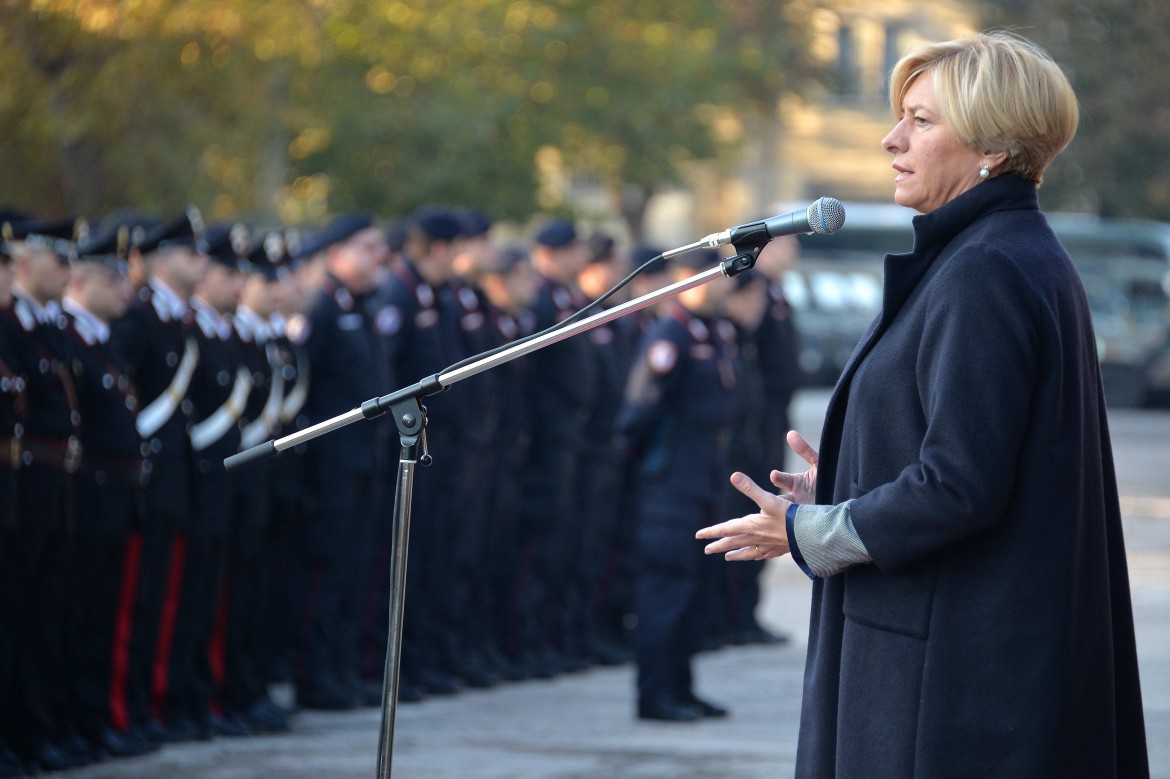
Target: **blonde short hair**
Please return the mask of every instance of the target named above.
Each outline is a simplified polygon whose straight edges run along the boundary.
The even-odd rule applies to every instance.
[[[1006,32],[988,32],[946,42],[925,45],[905,55],[893,68],[890,83],[890,100],[895,116],[901,116],[905,93],[919,76],[931,72],[938,109],[944,121],[961,141],[983,152],[1006,152],[1007,159],[1001,172],[1015,173],[1040,185],[1047,165],[1070,143],[1077,129],[1079,111],[1075,94],[1061,69],[1042,48],[1022,37]]]

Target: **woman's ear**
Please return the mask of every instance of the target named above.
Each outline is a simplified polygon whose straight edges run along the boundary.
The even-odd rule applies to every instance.
[[[1009,156],[1007,152],[998,152],[984,151],[981,163],[988,166],[993,174],[997,174],[1001,172],[1001,168]]]

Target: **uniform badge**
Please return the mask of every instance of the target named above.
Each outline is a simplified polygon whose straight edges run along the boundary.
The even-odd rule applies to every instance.
[[[667,340],[661,340],[653,343],[647,350],[647,361],[652,371],[659,375],[668,375],[678,363],[678,348],[676,344]]]
[[[429,308],[434,305],[435,299],[434,291],[428,284],[422,283],[416,289],[416,298],[420,306],[424,308]]]
[[[375,319],[375,326],[378,333],[385,337],[393,336],[400,331],[402,324],[402,313],[398,306],[387,306],[380,309],[377,313]]]

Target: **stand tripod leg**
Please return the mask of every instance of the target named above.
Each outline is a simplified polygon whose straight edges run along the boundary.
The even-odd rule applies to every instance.
[[[417,443],[417,437],[403,436],[397,475],[393,521],[391,568],[391,591],[389,611],[389,625],[382,700],[382,724],[380,738],[377,776],[381,779],[389,779],[391,771],[402,643],[402,632],[410,522]]]

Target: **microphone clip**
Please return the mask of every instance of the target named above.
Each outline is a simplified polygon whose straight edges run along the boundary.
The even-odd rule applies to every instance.
[[[762,240],[754,233],[745,239],[740,239],[731,244],[736,251],[736,255],[723,260],[722,265],[724,273],[728,278],[733,278],[743,272],[753,268],[763,248],[770,239],[767,234],[766,230],[761,230]]]

